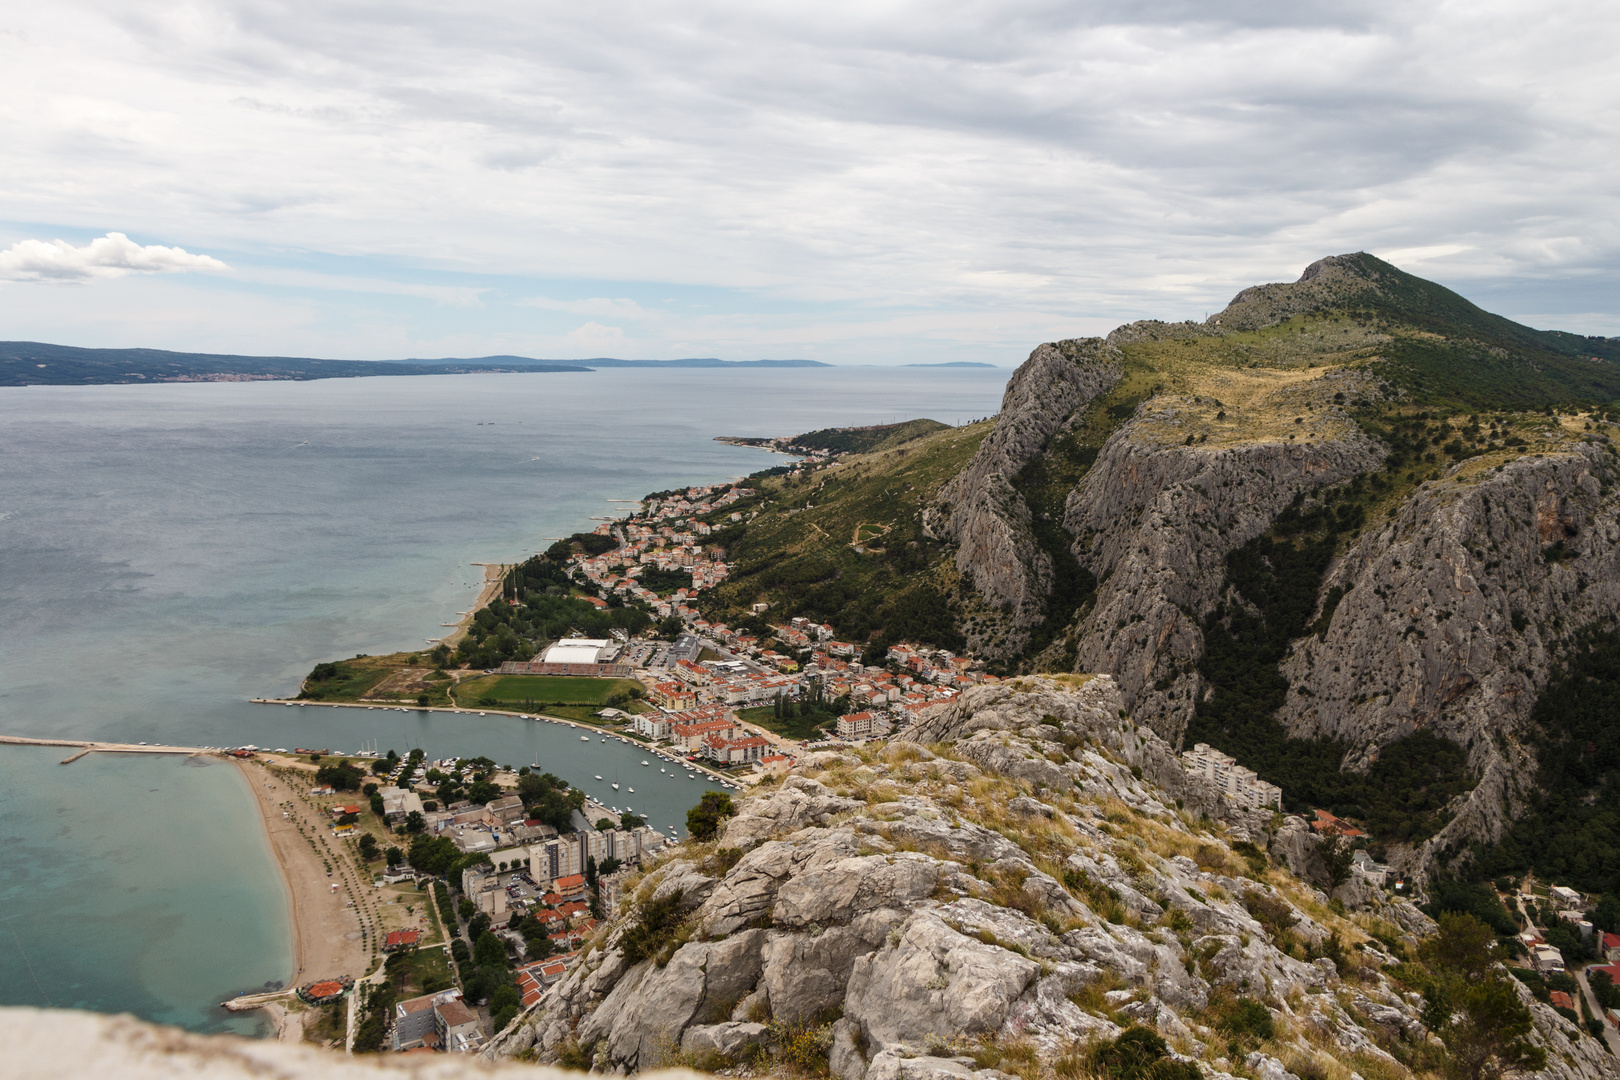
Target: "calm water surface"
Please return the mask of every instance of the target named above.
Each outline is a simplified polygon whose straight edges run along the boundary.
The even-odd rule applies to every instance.
[[[0,389],[0,733],[211,744],[422,747],[432,756],[485,754],[505,764],[538,763],[611,803],[649,813],[657,828],[680,822],[703,785],[639,766],[639,750],[512,718],[250,705],[247,697],[290,693],[317,660],[424,645],[477,594],[481,561],[513,561],[616,510],[607,501],[749,473],[781,459],[713,442],[714,435],[770,435],[928,416],[953,424],[995,412],[1007,371],[859,368],[420,377],[280,383]],[[226,993],[286,977],[291,964],[284,895],[245,785],[234,769],[95,755],[62,768],[58,750],[5,750],[0,766],[0,1003],[65,1005],[135,1014],[200,1030],[254,1031],[258,1022],[212,1008]]]

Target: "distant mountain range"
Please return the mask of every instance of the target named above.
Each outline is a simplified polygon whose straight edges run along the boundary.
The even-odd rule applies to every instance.
[[[712,368],[717,367],[831,367],[811,360],[724,361],[717,358],[691,358],[662,361],[607,358],[559,361],[507,356],[429,360],[367,361],[176,352],[152,349],[100,349],[15,341],[0,343],[0,386],[120,384],[147,382],[198,382],[299,380],[393,375],[398,376],[508,372],[534,373],[583,372],[612,367]]]
[[[539,360],[522,357],[501,355],[469,359],[457,359],[451,358],[435,360],[407,359],[399,363],[432,365],[455,364],[538,364],[542,365],[561,364],[584,365],[587,369],[637,367],[703,368],[729,367],[763,367],[786,368],[827,367],[834,366],[821,362],[803,359],[729,361],[716,358],[684,358],[665,360],[638,359],[634,360],[601,357],[563,361]]]

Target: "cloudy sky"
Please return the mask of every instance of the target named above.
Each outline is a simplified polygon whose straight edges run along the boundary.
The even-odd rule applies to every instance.
[[[1020,360],[1037,341],[1103,331],[1135,317],[1201,318],[1249,283],[1290,279],[1321,255],[1366,249],[1532,325],[1620,335],[1620,5],[1595,2],[1039,2],[710,2],[660,4],[390,0],[58,0],[9,6],[0,19],[0,339],[363,358],[487,355],[807,357],[838,363]]]

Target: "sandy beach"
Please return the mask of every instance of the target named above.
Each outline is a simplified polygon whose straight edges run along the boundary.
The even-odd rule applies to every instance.
[[[358,881],[353,866],[339,844],[327,838],[328,823],[265,767],[254,762],[237,762],[258,800],[266,833],[288,889],[296,968],[289,983],[295,987],[311,981],[349,975],[359,980],[371,966],[372,952],[361,936],[358,903],[371,898],[351,895],[356,889],[370,885]],[[312,836],[331,855],[323,856],[310,844]],[[329,876],[325,865],[329,856],[335,873]]]
[[[500,596],[506,574],[514,564],[492,563],[473,563],[469,565],[481,567],[484,574],[484,583],[477,597],[465,614],[460,616],[455,628],[438,640],[450,647],[455,647],[465,635],[473,617],[478,611],[487,606]]]

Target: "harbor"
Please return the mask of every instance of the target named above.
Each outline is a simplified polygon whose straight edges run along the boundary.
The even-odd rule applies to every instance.
[[[302,746],[332,747],[335,756],[355,756],[362,745],[406,754],[411,748],[422,747],[429,759],[484,756],[515,770],[526,766],[552,774],[583,790],[592,802],[612,812],[613,807],[645,817],[661,834],[685,836],[687,811],[709,790],[734,790],[739,782],[622,734],[569,719],[497,709],[461,709],[295,701],[254,698],[256,720],[240,725],[244,744],[271,751]],[[615,776],[622,790],[613,791]]]

